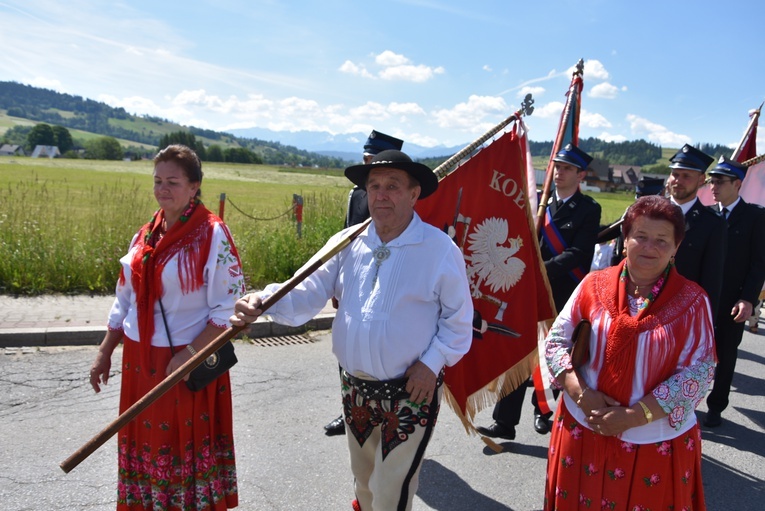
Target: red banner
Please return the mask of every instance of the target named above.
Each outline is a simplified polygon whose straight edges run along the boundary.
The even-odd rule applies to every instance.
[[[461,249],[465,258],[475,309],[473,342],[469,353],[454,366],[446,369],[445,380],[450,396],[448,400],[470,431],[474,415],[527,380],[537,362],[537,322],[553,317],[548,285],[541,271],[541,260],[528,198],[525,147],[515,125],[512,131],[503,135],[440,181],[438,190],[431,196],[418,202],[416,209],[423,220],[446,231]]]

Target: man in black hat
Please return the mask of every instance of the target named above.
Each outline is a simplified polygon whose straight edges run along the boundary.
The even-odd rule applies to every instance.
[[[569,144],[556,154],[553,179],[555,184],[555,193],[548,203],[540,248],[556,309],[561,310],[574,290],[591,266],[600,225],[601,207],[597,202],[581,192],[579,186],[586,175],[586,171],[593,158],[573,144]],[[488,427],[478,427],[477,432],[493,438],[515,439],[515,427],[520,421],[522,405],[525,399],[526,385],[522,385],[497,403],[493,412],[494,423]],[[534,430],[541,434],[548,434],[550,427],[549,419],[552,413],[543,414],[538,405],[536,393],[532,393],[532,402],[534,409]]]
[[[737,359],[737,351],[742,339],[744,323],[751,315],[765,280],[765,208],[745,202],[740,196],[741,185],[748,167],[722,156],[717,165],[709,173],[712,193],[717,203],[714,207],[727,221],[727,249],[723,274],[720,308],[715,321],[715,339],[718,362],[716,368],[713,389],[707,398],[708,411],[703,424],[708,427],[716,427],[722,424],[721,412],[728,406],[728,399]]]
[[[367,200],[367,192],[361,187],[355,185],[349,193],[346,219],[344,225],[345,228],[358,224],[366,220],[369,216],[369,212]],[[373,157],[382,151],[392,149],[400,151],[404,142],[402,140],[374,130],[373,129],[363,147],[363,163],[369,164]],[[342,414],[324,426],[326,436],[332,436],[345,434],[345,427]]]
[[[370,162],[372,158],[380,152],[386,150],[393,149],[401,151],[404,141],[391,136],[374,130],[373,129],[363,147],[363,162],[366,164]],[[349,193],[346,219],[344,227],[348,227],[362,222],[368,218],[369,214],[366,197],[366,192],[358,186],[355,186]]]
[[[332,327],[332,348],[340,366],[344,420],[356,495],[354,510],[409,510],[418,485],[418,476],[423,456],[434,427],[441,402],[443,367],[453,365],[469,350],[472,340],[473,307],[463,254],[446,233],[422,221],[413,208],[417,200],[433,193],[439,184],[433,171],[396,150],[379,152],[368,164],[347,167],[345,174],[355,185],[367,191],[372,222],[353,241],[278,301],[267,311],[279,324],[300,325],[312,318],[335,295],[339,304]],[[248,295],[237,302],[231,322],[236,325],[253,322],[260,314],[259,304],[281,286],[273,283],[260,292]],[[335,247],[346,238],[353,226],[332,237],[325,248]]]
[[[667,181],[670,200],[681,208],[685,216],[686,228],[685,236],[678,249],[675,258],[676,268],[680,274],[700,285],[706,292],[710,300],[713,318],[717,316],[723,277],[723,268],[726,246],[726,221],[715,212],[703,205],[697,198],[697,192],[705,182],[705,172],[714,159],[686,143],[670,160],[671,173]]]

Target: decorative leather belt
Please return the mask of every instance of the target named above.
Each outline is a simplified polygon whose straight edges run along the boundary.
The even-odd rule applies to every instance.
[[[343,369],[341,375],[343,382],[357,389],[359,393],[366,398],[372,400],[399,400],[408,398],[410,394],[406,390],[406,386],[408,379],[406,377],[389,380],[368,380],[356,377],[349,373]],[[443,382],[443,369],[439,374],[437,379],[436,388],[440,387]]]

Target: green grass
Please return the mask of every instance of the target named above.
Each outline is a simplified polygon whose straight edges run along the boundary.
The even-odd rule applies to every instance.
[[[119,270],[118,259],[124,254],[133,235],[151,216],[157,206],[152,193],[152,162],[138,162],[16,158],[3,157],[0,161],[0,291],[8,294],[79,293],[110,294],[113,290]],[[208,208],[218,214],[221,193],[226,195],[224,218],[231,230],[240,253],[249,288],[259,288],[270,282],[286,280],[316,252],[330,236],[342,228],[349,184],[341,172],[316,169],[285,169],[278,166],[204,163],[203,199]],[[627,194],[592,193],[603,208],[602,224],[619,218],[633,198]],[[291,210],[293,193],[304,197],[303,237],[298,240]]]
[[[111,293],[119,270],[118,260],[125,252],[132,236],[150,217],[157,206],[152,193],[151,162],[116,162],[56,159],[0,158],[0,292],[13,294],[70,293]],[[227,196],[224,216],[238,246],[250,287],[259,287],[268,282],[286,280],[342,226],[349,183],[344,177],[288,174],[275,167],[252,165],[204,164],[203,200],[212,211],[218,213],[221,193]],[[296,228],[291,214],[282,215],[290,209],[294,192],[304,197],[303,238],[295,239]],[[273,220],[253,220],[249,218],[277,218]],[[232,202],[245,213],[236,211]]]

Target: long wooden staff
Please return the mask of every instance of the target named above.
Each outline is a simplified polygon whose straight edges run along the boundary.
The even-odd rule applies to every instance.
[[[535,221],[535,226],[537,233],[540,233],[543,225],[548,201],[551,195],[552,182],[553,178],[553,170],[555,163],[553,159],[561,148],[563,139],[565,135],[568,119],[571,114],[571,107],[572,95],[576,86],[576,81],[574,78],[583,74],[584,62],[581,58],[576,65],[569,91],[568,97],[564,109],[556,139],[553,145],[545,176],[542,193],[539,201],[537,215]],[[577,124],[579,119],[574,119]]]
[[[247,325],[230,327],[162,381],[72,455],[60,464],[62,470],[67,474],[144,410],[157,400],[194,369],[200,365],[211,355],[240,332],[245,329]],[[371,223],[371,218],[360,224],[358,228],[351,232],[336,245],[327,249],[324,253],[316,253],[313,262],[281,286],[275,293],[264,300],[259,308],[264,312],[279,300],[297,285],[352,242]]]
[[[531,115],[534,109],[533,105],[534,101],[531,94],[527,94],[522,103],[520,109],[490,129],[483,135],[474,141],[445,161],[435,169],[433,171],[440,180],[447,174],[449,169],[454,166],[463,158],[469,154],[491,137],[513,121],[517,120],[523,115]]]

